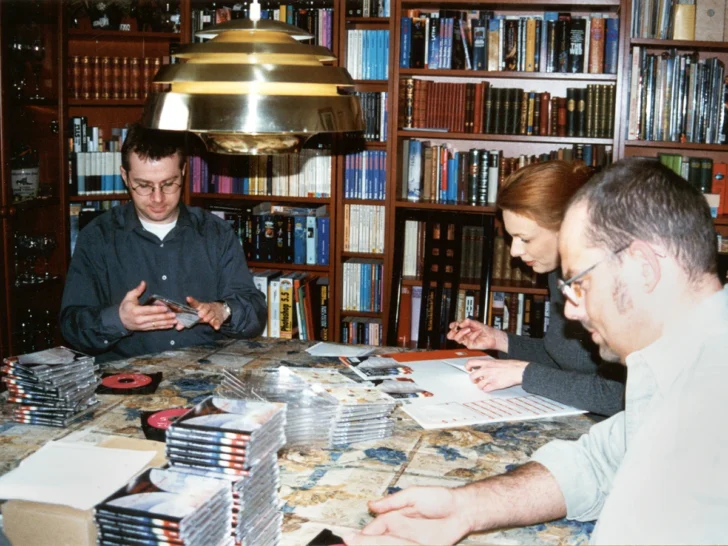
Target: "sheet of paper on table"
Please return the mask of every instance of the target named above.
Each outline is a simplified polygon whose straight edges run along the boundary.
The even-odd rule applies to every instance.
[[[417,387],[403,394],[389,393],[402,402],[404,410],[425,429],[450,428],[507,421],[535,419],[579,414],[586,412],[537,395],[529,394],[519,386],[485,393],[472,382],[464,367],[466,362],[473,357],[451,358],[431,360],[408,360],[397,363],[396,373],[390,371],[378,378],[387,382],[385,388],[398,382]],[[369,380],[373,379],[372,375],[361,368],[367,366],[364,362],[357,367],[351,367],[361,376]],[[428,352],[421,352],[422,358],[428,358]],[[390,355],[396,361],[399,355]]]
[[[20,463],[19,467],[0,477],[0,498],[65,505],[82,510],[90,509],[123,486],[155,456],[156,452],[96,447],[83,443],[54,442],[52,440]]]
[[[342,356],[347,357],[356,357],[368,355],[374,351],[373,347],[360,346],[352,345],[323,342],[320,342],[305,350],[306,352],[314,356],[331,357],[338,357]]]

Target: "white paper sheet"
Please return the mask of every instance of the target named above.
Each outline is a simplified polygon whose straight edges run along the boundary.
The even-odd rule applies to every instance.
[[[123,486],[149,463],[155,455],[155,451],[143,451],[103,448],[80,443],[56,442],[51,441],[21,462],[17,468],[0,477],[0,498],[57,504],[64,505],[83,510],[90,509]]]
[[[320,342],[315,345],[306,349],[306,352],[314,356],[337,357],[341,356],[348,357],[356,357],[368,355],[373,352],[375,348],[371,347],[323,342]]]
[[[554,401],[544,397],[530,394],[518,386],[486,393],[479,389],[471,380],[464,368],[465,364],[471,358],[453,358],[455,359],[414,361],[399,364],[408,368],[412,371],[399,377],[411,380],[428,395],[403,399],[403,409],[425,429],[448,428],[498,422],[544,418],[585,413],[581,410]],[[387,380],[396,380],[391,375]]]

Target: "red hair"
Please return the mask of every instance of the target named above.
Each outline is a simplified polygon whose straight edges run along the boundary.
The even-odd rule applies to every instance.
[[[571,161],[555,160],[530,165],[518,170],[507,178],[502,188],[499,189],[496,203],[497,207],[530,218],[542,227],[554,231],[560,228],[567,206],[572,196],[592,176],[592,170],[580,161]]]

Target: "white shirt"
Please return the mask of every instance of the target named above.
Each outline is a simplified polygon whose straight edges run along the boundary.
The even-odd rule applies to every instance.
[[[576,442],[554,441],[536,451],[531,459],[546,466],[557,480],[566,501],[568,518],[583,521],[599,519],[590,540],[594,544],[728,544],[728,327],[728,286],[701,303],[653,344],[627,357],[626,410],[594,426]]]
[[[172,222],[163,224],[153,223],[147,222],[139,218],[140,222],[145,230],[150,232],[157,236],[162,242],[166,236],[176,225],[177,219],[173,220]]]

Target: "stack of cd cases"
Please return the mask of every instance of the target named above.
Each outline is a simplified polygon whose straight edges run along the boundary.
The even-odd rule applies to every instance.
[[[279,468],[276,454],[272,454],[250,469],[248,476],[235,476],[208,471],[170,466],[171,471],[192,473],[225,481],[231,493],[232,499],[232,534],[236,545],[246,546],[257,545],[274,545],[280,543],[282,516],[278,491],[280,485]]]
[[[96,506],[95,515],[98,532],[98,543],[102,545],[138,544],[142,545],[173,544],[193,546],[232,545],[233,541],[228,531],[231,517],[231,499],[226,486],[218,480],[190,474],[184,474],[162,469],[152,468],[137,476],[127,485]]]
[[[286,429],[287,445],[298,445],[334,447],[351,443],[383,438],[391,436],[393,427],[391,415],[397,404],[396,400],[367,383],[356,382],[335,369],[323,368],[290,368],[283,366],[273,370],[253,370],[234,373],[227,370],[223,372],[223,381],[218,390],[222,394],[244,398],[254,397],[288,404],[288,416]]]
[[[21,423],[65,427],[72,423],[91,411],[98,402],[95,393],[99,380],[97,373],[98,368],[92,357],[61,346],[42,351],[6,358],[1,369],[3,375],[2,380],[6,385],[9,392],[8,402],[14,404],[12,411],[12,420]]]
[[[280,484],[277,452],[285,443],[284,433],[286,410],[284,405],[255,400],[238,400],[214,396],[203,401],[179,418],[166,431],[166,453],[173,471],[224,480],[231,499],[232,519],[230,528],[236,543],[247,545],[274,545],[280,542],[282,517],[278,489]]]

